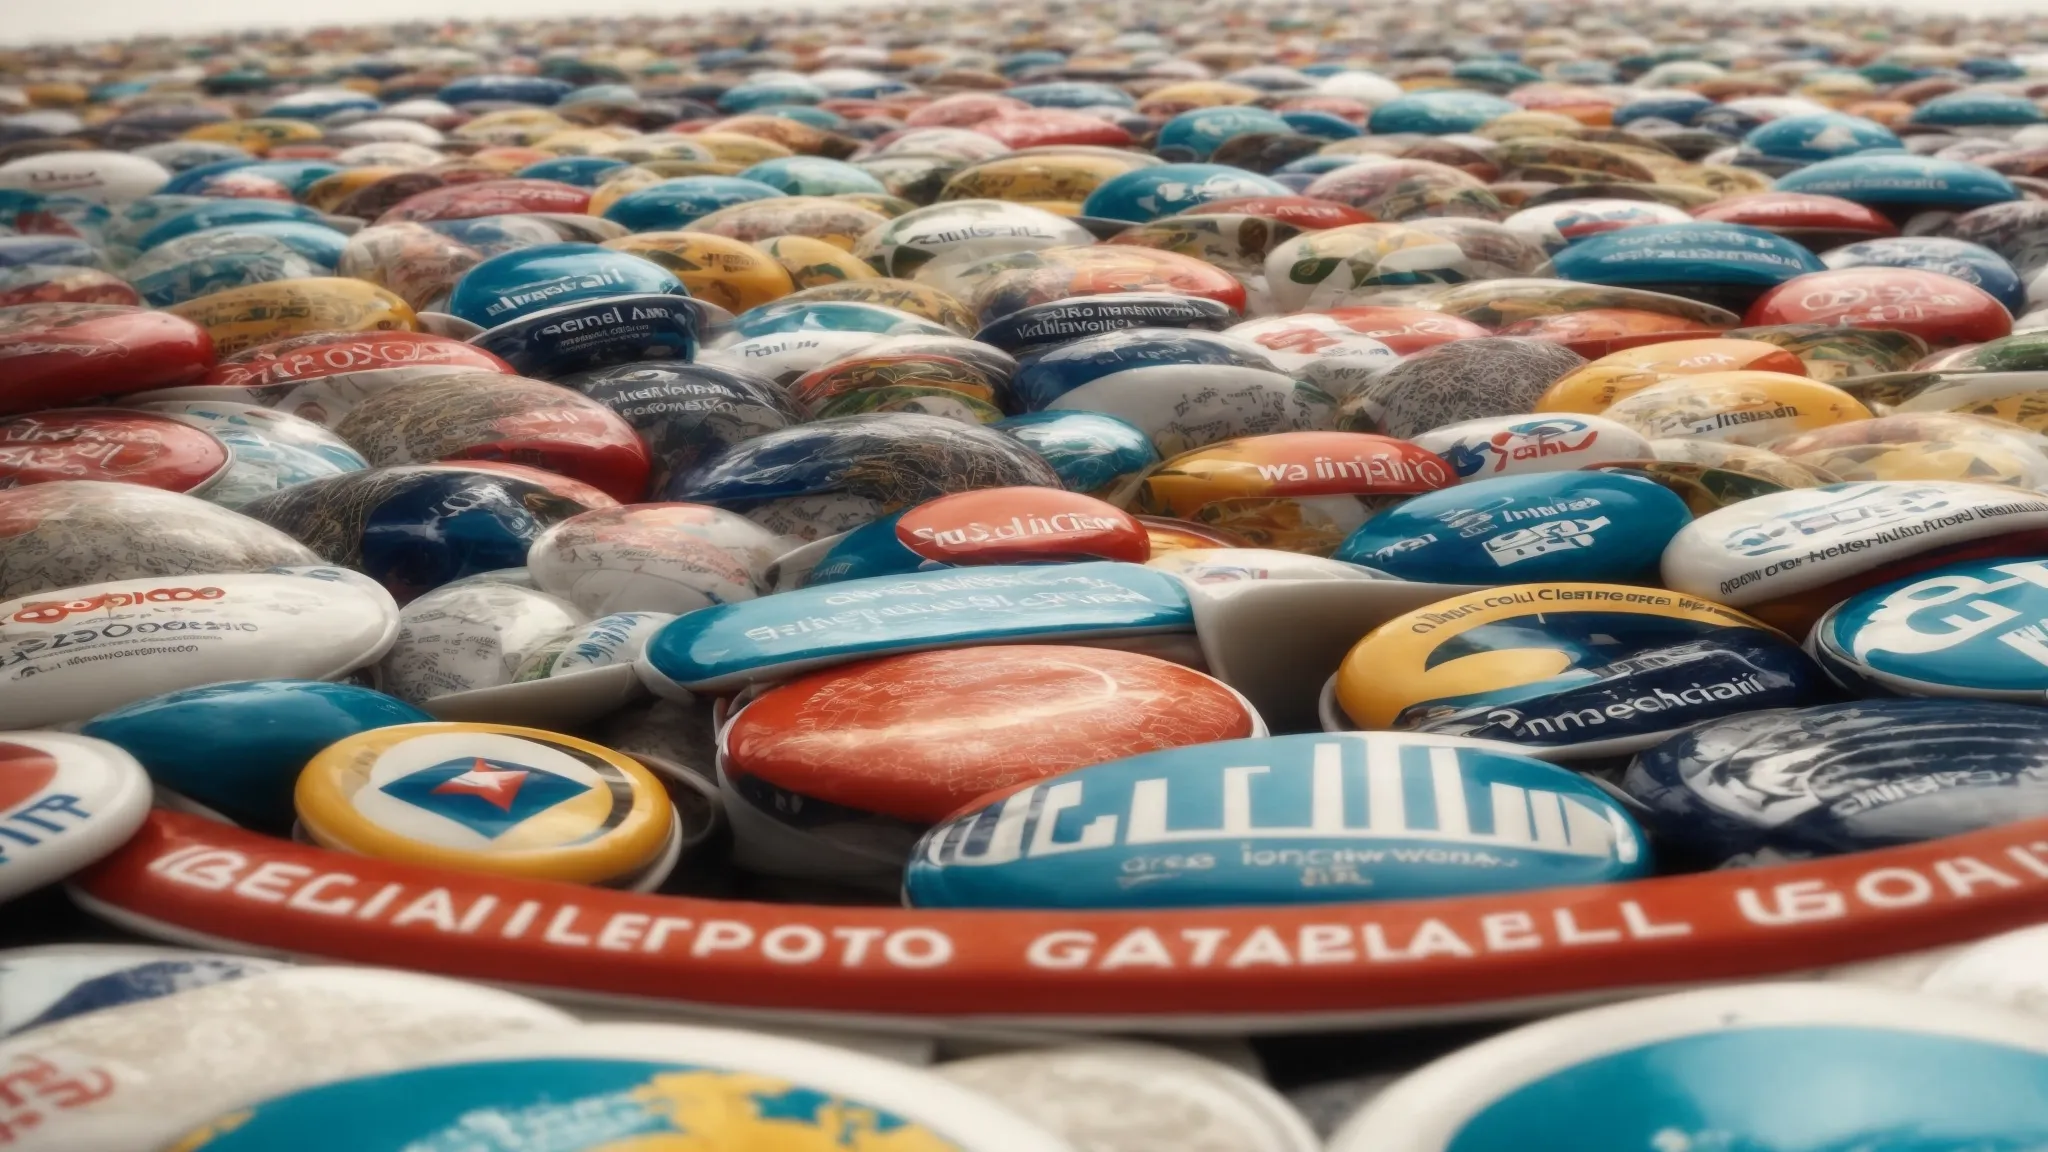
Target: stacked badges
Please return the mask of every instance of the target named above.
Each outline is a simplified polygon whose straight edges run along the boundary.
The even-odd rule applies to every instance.
[[[53,732],[0,732],[0,903],[59,880],[119,847],[141,824],[150,806],[150,784],[140,765],[121,748],[96,739]]]
[[[1427,736],[1352,733],[1232,741],[1157,752],[1071,772],[1001,797],[935,828],[920,842],[905,883],[908,900],[917,907],[1137,907],[1295,904],[1446,896],[1623,880],[1649,873],[1648,849],[1629,815],[1600,789],[1575,774],[1486,743]]]
[[[1814,702],[1824,680],[1803,652],[1779,633],[1721,605],[1655,589],[1596,584],[1527,584],[1491,589],[1431,604],[1381,625],[1352,648],[1335,677],[1335,697],[1344,718],[1364,729],[1390,729],[1488,738],[1526,747],[1547,758],[1572,759],[1628,752],[1654,744],[1668,734],[1716,717]]]
[[[1418,497],[1380,513],[1348,536],[1335,553],[1336,558],[1384,571],[1403,579],[1448,584],[1491,584],[1540,580],[1632,581],[1653,578],[1666,543],[1692,518],[1682,499],[1658,483],[1640,476],[1597,472],[1547,472],[1478,480]]]
[[[382,858],[534,878],[635,887],[657,885],[674,862],[676,827],[672,807],[658,780],[630,757],[582,740],[527,728],[478,724],[412,724],[374,730],[337,742],[312,760],[299,780],[295,801],[306,836],[325,847]]]

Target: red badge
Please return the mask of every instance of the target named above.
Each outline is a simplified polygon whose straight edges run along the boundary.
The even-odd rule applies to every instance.
[[[1082,494],[1044,487],[1009,487],[965,492],[936,498],[906,512],[897,523],[896,534],[903,546],[929,560],[956,566],[1058,562],[1100,559],[1142,563],[1151,556],[1145,528],[1130,514],[1106,502]]]
[[[1898,228],[1878,210],[1838,197],[1794,192],[1762,192],[1714,201],[1691,211],[1700,220],[1753,226],[1801,241],[1813,240],[1809,247],[1824,249],[1859,240],[1895,236]]]
[[[919,107],[902,118],[907,128],[941,127],[970,127],[1003,115],[1028,111],[1032,106],[1022,100],[996,93],[967,92],[948,96]]]
[[[0,812],[4,812],[35,795],[55,779],[58,765],[55,758],[42,750],[0,740]]]
[[[1925,270],[1884,267],[1856,267],[1809,273],[1785,282],[1755,301],[1745,317],[1745,326],[1811,323],[1902,331],[1919,337],[1933,347],[1985,342],[2010,334],[2014,320],[2001,303],[1980,288],[1950,276]]]
[[[497,179],[435,188],[407,198],[383,213],[375,223],[461,219],[507,214],[548,213],[585,214],[588,208],[591,190],[559,182],[533,179]]]
[[[219,476],[231,462],[230,450],[211,434],[167,416],[114,409],[58,409],[17,416],[0,422],[0,489],[54,481],[87,480],[131,483],[178,492],[195,492]]]
[[[1510,1016],[1539,1001],[1622,997],[1660,987],[1783,976],[1960,943],[2037,923],[2048,900],[2048,819],[2024,821],[1920,844],[1761,868],[1716,871],[1613,884],[1468,897],[1324,905],[1131,911],[954,911],[735,902],[622,892],[548,881],[514,879],[351,856],[158,809],[124,847],[73,878],[73,896],[91,911],[157,939],[203,939],[339,962],[400,967],[584,998],[630,998],[669,1005],[883,1018],[921,1028],[963,1017],[1057,1028],[1148,1020],[1183,1028],[1202,1020],[1237,1033],[1313,1025]]]
[[[1303,196],[1252,196],[1210,202],[1188,209],[1187,215],[1239,213],[1275,220],[1306,230],[1318,230],[1377,221],[1376,217],[1359,209],[1332,201]]]
[[[1526,337],[1562,345],[1590,360],[1635,347],[1673,341],[1717,337],[1725,330],[1721,327],[1665,313],[1623,308],[1601,308],[1529,318],[1500,328],[1499,335]]]
[[[511,367],[497,356],[464,342],[422,332],[384,331],[355,333],[322,332],[257,346],[224,359],[199,382],[205,385],[249,387],[316,379],[333,375],[403,367],[449,368],[511,373]]]
[[[1111,147],[1127,147],[1133,142],[1130,133],[1118,125],[1086,113],[1056,108],[1033,108],[1028,110],[1011,112],[973,124],[972,129],[992,137],[1016,150],[1053,145],[1091,145]]]
[[[726,735],[727,770],[806,797],[917,823],[934,823],[985,794],[1025,785],[1065,771],[1154,750],[1254,736],[1253,719],[1241,698],[1217,680],[1155,657],[1108,649],[1068,646],[1006,645],[895,656],[815,673],[774,689],[739,711]]]
[[[189,384],[200,378],[214,362],[214,346],[207,332],[192,322],[166,313],[112,305],[63,303],[27,305],[0,317],[0,415],[87,402],[94,398]]]

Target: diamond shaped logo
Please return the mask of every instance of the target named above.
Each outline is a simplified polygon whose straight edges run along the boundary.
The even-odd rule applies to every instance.
[[[591,790],[591,786],[539,768],[484,757],[465,757],[427,766],[382,785],[381,790],[392,797],[461,824],[491,840],[540,813]]]

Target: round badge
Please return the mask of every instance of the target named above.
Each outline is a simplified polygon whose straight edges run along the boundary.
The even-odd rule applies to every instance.
[[[1804,377],[1772,372],[1743,370],[1678,376],[1647,386],[1610,405],[1603,415],[1650,438],[1712,439],[1747,445],[1761,445],[1802,432],[1871,418],[1869,409],[1839,388]]]
[[[1628,427],[1600,416],[1558,414],[1554,415],[1490,417],[1449,425],[1415,436],[1415,445],[1443,456],[1463,482],[1507,475],[1570,470],[1647,456],[1650,450],[1646,438]]]
[[[1335,695],[1344,716],[1361,727],[1486,738],[1523,746],[1538,756],[1573,759],[1634,751],[1705,719],[1812,702],[1822,694],[1821,675],[1804,653],[1782,635],[1735,611],[1688,596],[1633,586],[1585,583],[1513,585],[1462,595],[1395,617],[1356,643],[1335,675]]]
[[[1650,871],[1649,847],[1624,808],[1584,777],[1493,744],[1434,735],[1352,732],[1217,742],[1157,751],[1080,769],[982,800],[926,833],[916,847],[903,889],[913,908],[1151,908],[1332,903],[1473,894],[1633,879]],[[1480,854],[1496,863],[1473,867]]]
[[[140,764],[121,748],[100,740],[55,732],[0,731],[0,903],[69,876],[120,846],[137,830],[150,807],[150,783]]]
[[[232,462],[231,450],[221,440],[202,428],[163,415],[111,409],[58,409],[0,419],[0,488],[67,480],[115,481],[198,495],[226,473]]]
[[[727,774],[738,792],[771,813],[810,807],[813,801],[920,826],[935,823],[971,800],[1086,766],[1151,750],[1256,736],[1262,727],[1239,695],[1211,677],[1153,657],[1101,648],[1026,644],[946,650],[888,657],[811,674],[769,690],[738,712],[722,736]],[[773,799],[777,792],[807,798],[797,803]]]
[[[697,1148],[864,1152],[1068,1152],[1069,1145],[986,1098],[901,1062],[838,1047],[751,1032],[675,1025],[596,1024],[471,1045],[429,1065],[328,1083],[268,1100],[193,1131],[175,1146],[183,1152],[254,1152],[286,1146],[305,1152],[487,1147],[560,1149],[564,1152],[657,1152]]]
[[[1056,563],[1083,560],[1114,560],[1143,563],[1151,550],[1143,527],[1125,511],[1090,496],[1043,487],[1015,487],[978,490],[944,496],[909,509],[896,521],[895,534],[902,547],[924,560],[949,565]]]
[[[1561,376],[1535,401],[1535,412],[1603,413],[1615,403],[1651,385],[1681,376],[1749,370],[1794,375],[1808,375],[1799,356],[1772,342],[1726,338],[1666,341],[1611,353]]]
[[[767,565],[786,550],[785,542],[741,515],[702,505],[677,503],[633,505],[585,512],[557,524],[531,544],[526,565],[537,585],[594,615],[628,611],[679,613],[766,594],[764,575]]]
[[[297,810],[307,836],[323,846],[374,857],[524,877],[596,884],[635,885],[657,866],[676,831],[671,805],[658,780],[634,759],[580,739],[512,725],[453,724],[399,725],[351,736],[327,748],[309,763],[296,788]]]
[[[118,581],[64,589],[0,603],[0,727],[28,727],[76,721],[159,693],[208,683],[264,677],[334,679],[374,661],[390,647],[398,630],[398,609],[387,592],[359,573],[335,568],[307,567],[257,574],[222,574]]]
[[[281,961],[184,949],[122,944],[62,944],[0,951],[0,1039],[79,1016],[283,968]]]
[[[2040,622],[2048,617],[2048,564],[2034,559],[1999,563],[1979,561],[1953,565],[1865,590],[1830,609],[1815,625],[1808,647],[1831,673],[1840,668],[1851,691],[1871,686],[1886,692],[1919,696],[1958,696],[2029,703],[2048,699],[2048,637],[2042,636]]]

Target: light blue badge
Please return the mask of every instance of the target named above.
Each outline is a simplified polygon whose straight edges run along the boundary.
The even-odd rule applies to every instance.
[[[1968,561],[1870,588],[1831,608],[1814,627],[1813,644],[1825,667],[1842,666],[1891,690],[1910,695],[1962,696],[2033,703],[2048,702],[2048,560]]]
[[[905,895],[915,907],[1139,908],[1327,903],[1454,896],[1632,879],[1650,872],[1649,848],[1629,815],[1603,791],[1576,773],[1523,756],[1431,737],[1389,733],[1336,733],[1229,741],[1160,751],[1066,772],[945,822],[920,840],[907,874]]]
[[[679,689],[717,692],[872,655],[1042,638],[1100,638],[1193,630],[1192,611],[1183,585],[1171,576],[1137,565],[1109,561],[1053,566],[998,566],[918,572],[808,587],[750,601],[715,606],[684,615],[662,629],[648,644],[637,666],[651,689],[671,695]]]

